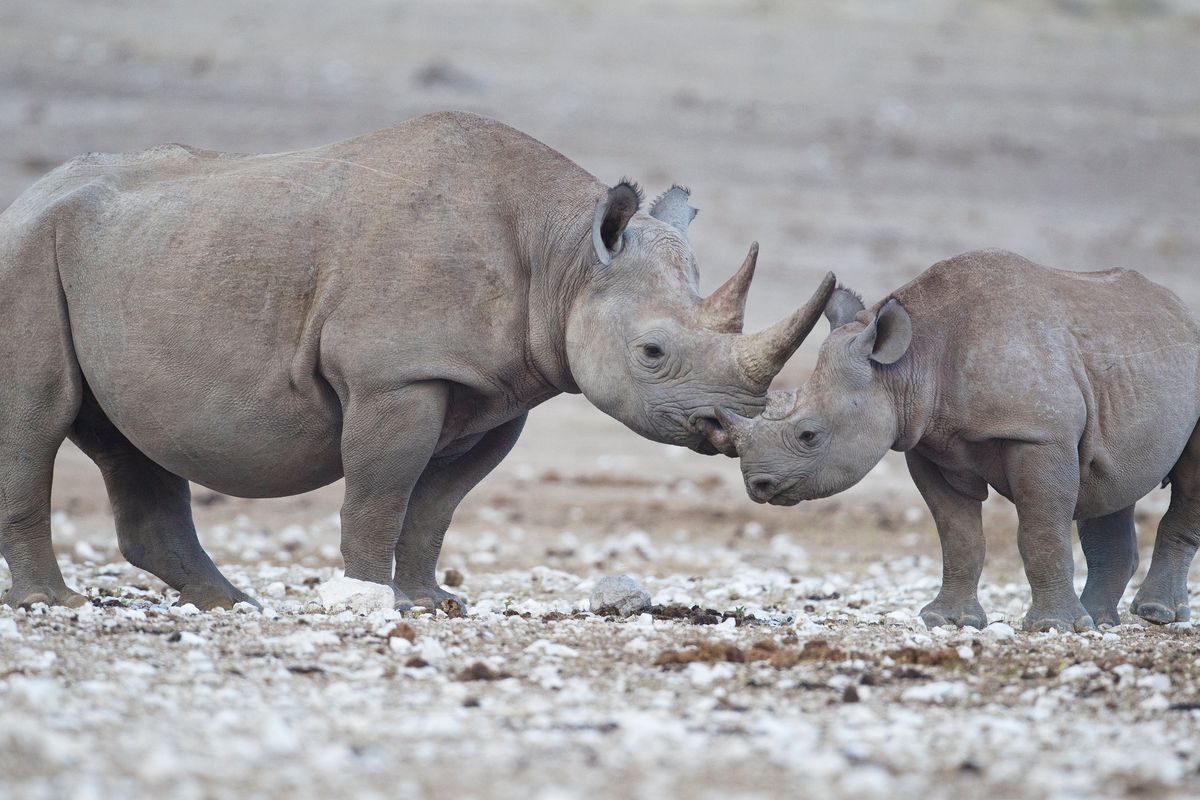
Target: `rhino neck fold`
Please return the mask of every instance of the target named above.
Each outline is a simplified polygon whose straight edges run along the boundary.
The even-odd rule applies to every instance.
[[[591,267],[591,228],[587,208],[595,199],[585,198],[578,203],[560,203],[561,211],[524,224],[522,259],[529,272],[528,311],[528,332],[526,340],[526,360],[530,368],[549,386],[561,393],[579,394],[580,390],[571,372],[566,347],[567,324],[577,298],[588,282],[588,271]]]
[[[891,449],[898,451],[911,450],[923,439],[933,414],[936,390],[933,373],[928,367],[928,361],[918,353],[911,351],[895,364],[881,369],[879,374],[886,393],[890,400],[896,417],[896,434]]]

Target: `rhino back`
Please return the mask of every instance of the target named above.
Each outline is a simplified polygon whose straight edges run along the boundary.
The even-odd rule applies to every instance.
[[[595,180],[547,147],[501,124],[464,114],[438,114],[323,148],[268,155],[223,154],[172,145],[132,155],[89,155],[68,163],[47,180],[55,186],[57,256],[78,360],[100,404],[131,441],[175,473],[239,494],[279,494],[315,486],[340,477],[340,374],[329,375],[330,361],[370,370],[386,383],[441,378],[492,387],[521,374],[528,279],[520,254],[528,197],[585,192]],[[261,470],[265,459],[296,464],[297,477],[276,478]]]
[[[1079,273],[1047,268],[1005,251],[980,251],[940,262],[895,293],[913,318],[914,347],[936,364],[939,428],[962,440],[1078,441],[1082,479],[1080,502],[1082,511],[1123,507],[1160,482],[1178,457],[1200,414],[1200,326],[1175,294],[1129,269]]]

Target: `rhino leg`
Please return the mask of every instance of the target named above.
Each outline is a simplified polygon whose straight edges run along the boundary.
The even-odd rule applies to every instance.
[[[458,608],[466,610],[462,599],[440,587],[436,578],[436,568],[444,536],[458,505],[465,496],[502,461],[515,444],[527,420],[524,414],[485,434],[469,451],[456,458],[443,462],[436,459],[426,468],[412,494],[400,539],[396,547],[395,572],[395,588],[415,603],[432,608],[440,608],[445,603],[457,604]]]
[[[1079,539],[1087,562],[1087,581],[1080,599],[1097,625],[1121,625],[1117,606],[1138,565],[1138,554],[1133,505],[1104,517],[1078,520]]]
[[[985,542],[982,527],[981,502],[958,491],[948,483],[937,466],[913,450],[905,453],[910,474],[933,515],[941,544],[943,563],[942,585],[935,599],[920,610],[921,618],[929,628],[947,625],[982,628],[987,626],[987,615],[977,599],[977,588],[985,558]]]
[[[1150,622],[1160,624],[1190,620],[1187,579],[1190,566],[1200,543],[1200,426],[1192,434],[1183,454],[1170,473],[1171,501],[1167,512],[1159,523],[1153,554],[1148,572],[1134,599],[1132,607],[1134,613]]]
[[[190,491],[187,481],[165,470],[142,454],[111,422],[85,386],[82,406],[70,432],[71,440],[97,464],[103,475],[113,512],[121,552],[131,564],[155,575],[180,593],[179,604],[192,603],[201,609],[230,608],[237,602],[259,603],[232,585],[220,572],[199,543],[191,514]]]
[[[5,332],[0,337],[0,555],[6,559],[14,584],[0,596],[0,602],[16,607],[42,603],[78,607],[87,600],[67,587],[56,561],[51,542],[50,505],[54,458],[79,407],[82,381],[70,336],[70,329],[56,267],[51,225],[32,225],[33,233],[25,233],[24,215],[16,211],[0,214],[0,317]]]
[[[342,457],[345,480],[345,495],[341,512],[342,534],[341,545],[346,577],[397,586],[393,581],[393,564],[412,493],[436,449],[445,417],[449,392],[442,382],[419,382],[396,389],[368,393],[355,398],[353,388],[343,406]],[[396,609],[412,607],[410,597],[396,589]]]
[[[1014,443],[1009,444],[1004,450],[1005,472],[1018,513],[1018,546],[1032,590],[1032,605],[1025,618],[1025,629],[1036,631],[1055,629],[1062,631],[1080,631],[1094,629],[1095,623],[1076,595],[1073,585],[1074,567],[1072,544],[1072,523],[1079,492],[1079,467],[1075,446],[1050,443]]]

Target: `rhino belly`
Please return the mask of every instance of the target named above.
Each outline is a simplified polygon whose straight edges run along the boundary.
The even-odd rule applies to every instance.
[[[219,492],[242,497],[271,497],[291,495],[315,489],[341,478],[340,418],[335,409],[324,413],[283,403],[255,402],[232,392],[223,399],[211,391],[199,398],[180,391],[178,386],[114,386],[101,375],[88,375],[89,384],[108,417],[139,450],[168,471]]]

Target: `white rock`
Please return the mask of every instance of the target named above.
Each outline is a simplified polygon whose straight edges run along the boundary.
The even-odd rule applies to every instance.
[[[200,647],[206,644],[207,640],[203,637],[188,631],[181,631],[177,643],[183,646],[196,647]]]
[[[901,696],[901,701],[908,702],[933,703],[937,704],[967,699],[968,693],[967,687],[963,684],[944,681],[936,681],[931,683],[912,687],[904,691]]]
[[[1015,629],[1006,623],[1002,622],[992,622],[984,631],[984,635],[994,640],[999,641],[1010,639],[1015,635]]]
[[[614,608],[620,616],[629,616],[647,610],[651,604],[651,595],[629,577],[623,576],[607,576],[598,581],[592,591],[590,598],[590,610],[595,613],[602,609]]]
[[[0,639],[10,638],[15,639],[23,638],[18,628],[14,619],[8,618],[0,618]]]
[[[1067,682],[1073,682],[1087,679],[1100,673],[1099,667],[1094,662],[1084,662],[1069,666],[1063,670],[1059,675],[1060,680]]]
[[[318,594],[325,610],[330,613],[347,610],[357,614],[365,614],[394,607],[395,599],[392,589],[387,585],[338,576],[319,585]]]
[[[1149,673],[1138,678],[1136,685],[1141,688],[1147,688],[1157,693],[1163,693],[1169,691],[1172,683],[1171,679],[1168,675],[1161,673]]]
[[[579,655],[578,651],[568,646],[552,642],[545,639],[539,639],[527,646],[524,651],[531,654],[547,656],[559,658],[566,657],[576,657]]]

